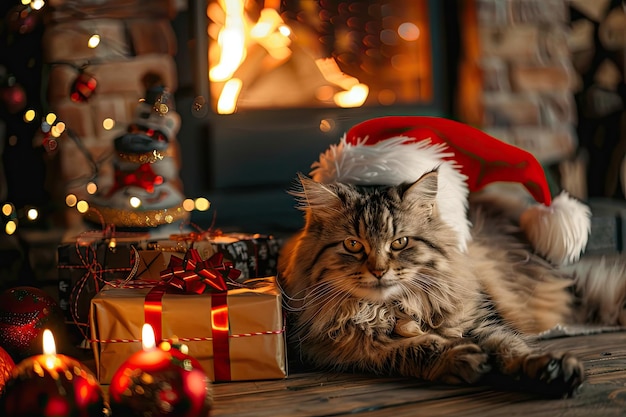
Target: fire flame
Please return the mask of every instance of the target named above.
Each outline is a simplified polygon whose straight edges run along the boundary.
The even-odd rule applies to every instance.
[[[208,70],[210,82],[224,83],[217,102],[217,113],[222,114],[231,114],[236,111],[239,95],[246,83],[245,79],[237,76],[237,72],[245,61],[249,47],[260,45],[277,64],[285,62],[292,56],[291,42],[292,30],[283,20],[273,5],[262,9],[256,22],[252,21],[246,13],[244,0],[219,0],[208,5],[207,12],[209,18],[220,26],[216,36],[218,62]],[[316,59],[316,64],[324,79],[343,90],[335,94],[334,99],[335,104],[341,107],[359,107],[366,101],[370,89],[357,79],[342,72],[333,58]]]

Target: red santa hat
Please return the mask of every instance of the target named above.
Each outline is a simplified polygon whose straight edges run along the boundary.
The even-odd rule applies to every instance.
[[[473,127],[445,118],[421,116],[390,116],[367,120],[352,127],[337,145],[332,145],[312,166],[311,176],[318,182],[342,182],[358,184],[394,185],[415,180],[438,166],[439,186],[437,200],[443,220],[458,232],[460,249],[464,251],[471,236],[471,224],[467,218],[468,198],[469,192],[477,191],[491,183],[504,181],[521,183],[538,203],[524,210],[519,222],[536,251],[550,261],[559,265],[576,261],[585,249],[590,231],[590,211],[587,206],[563,192],[553,199],[542,167],[533,155],[526,151],[501,141]]]

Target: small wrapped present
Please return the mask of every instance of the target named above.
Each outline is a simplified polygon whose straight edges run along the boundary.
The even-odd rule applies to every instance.
[[[238,280],[242,282],[251,278],[263,277],[276,275],[277,269],[277,260],[282,241],[270,235],[238,233],[224,233],[213,231],[195,232],[183,234],[171,234],[167,240],[149,242],[146,248],[162,250],[168,252],[184,252],[190,248],[198,250],[204,260],[216,253],[222,253],[227,260],[233,263],[235,268],[242,272]]]
[[[276,276],[277,262],[281,241],[269,235],[233,233],[227,233],[213,238],[212,242],[215,247],[216,252],[223,254],[225,258],[233,262],[235,268],[241,271],[241,280],[258,277],[271,276]]]
[[[67,322],[73,326],[85,336],[89,334],[88,330],[90,302],[92,297],[103,287],[106,281],[113,281],[126,278],[132,270],[133,256],[130,246],[124,245],[110,246],[106,241],[102,240],[86,244],[77,241],[73,243],[63,244],[57,248],[58,291],[60,308],[64,311]]]
[[[188,346],[188,353],[199,361],[212,381],[229,381],[281,379],[287,376],[287,369],[284,320],[282,310],[282,299],[273,277],[263,278],[242,284],[234,280],[232,264],[223,262],[222,254],[216,254],[206,261],[202,260],[197,251],[190,249],[183,259],[173,255],[159,283],[137,281],[121,286],[107,285],[91,300],[91,334],[97,374],[100,383],[107,384],[115,372],[130,355],[142,348],[140,338],[142,325],[147,322],[153,326],[156,340],[175,340]]]
[[[129,279],[160,280],[160,273],[167,265],[163,251],[137,251],[135,247],[142,241],[146,240],[150,236],[144,233],[116,233],[112,231],[103,232],[86,232],[76,237],[74,241],[62,244],[57,247],[58,294],[60,308],[64,311],[66,320],[70,326],[78,331],[84,339],[89,340],[89,315],[91,298],[103,288],[106,283]]]

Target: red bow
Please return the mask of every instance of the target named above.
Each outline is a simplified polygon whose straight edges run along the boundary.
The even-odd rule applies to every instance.
[[[171,257],[168,267],[160,273],[162,281],[180,291],[187,293],[195,293],[199,294],[212,291],[224,292],[228,290],[226,279],[234,281],[242,272],[233,268],[232,262],[223,262],[223,255],[218,252],[204,262],[196,249],[189,249],[186,253],[184,259],[174,256]]]
[[[227,298],[228,286],[226,280],[234,280],[240,275],[241,271],[234,269],[232,263],[223,261],[223,256],[220,252],[215,254],[204,262],[196,249],[189,249],[183,259],[172,256],[167,269],[160,272],[162,280],[145,296],[144,307],[145,322],[150,324],[153,328],[155,333],[155,339],[158,343],[162,338],[162,296],[169,292],[198,293],[212,292],[211,301],[211,320],[213,332],[214,370],[216,380],[230,380],[229,329]]]

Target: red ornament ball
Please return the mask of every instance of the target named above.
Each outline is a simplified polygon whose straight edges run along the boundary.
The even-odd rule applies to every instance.
[[[13,369],[15,368],[15,364],[12,358],[7,351],[0,347],[0,396],[3,393],[7,380],[11,377]]]
[[[95,77],[90,74],[85,72],[81,72],[77,77],[73,83],[71,88],[70,95],[71,100],[77,103],[84,103],[88,101],[94,93],[97,85],[97,81]]]
[[[36,287],[22,286],[8,289],[0,294],[0,346],[8,352],[16,363],[29,356],[42,353],[43,340],[43,332],[46,328],[51,329],[56,335],[63,335],[65,328],[63,313],[58,304],[49,294]]]
[[[12,84],[0,87],[0,99],[7,111],[11,114],[15,114],[23,110],[26,106],[27,100],[26,93],[23,87],[18,83],[12,83]]]
[[[210,415],[212,404],[212,393],[210,381],[198,361],[194,358],[183,353],[179,349],[166,347],[139,351],[132,355],[114,374],[110,383],[109,390],[110,407],[113,416],[137,417],[149,415],[153,417],[206,417]]]
[[[7,382],[4,391],[0,397],[0,415],[18,417],[96,417],[109,415],[108,409],[105,404],[102,390],[94,374],[81,363],[70,357],[58,354],[52,355],[41,354],[25,359],[14,368],[11,378]]]

